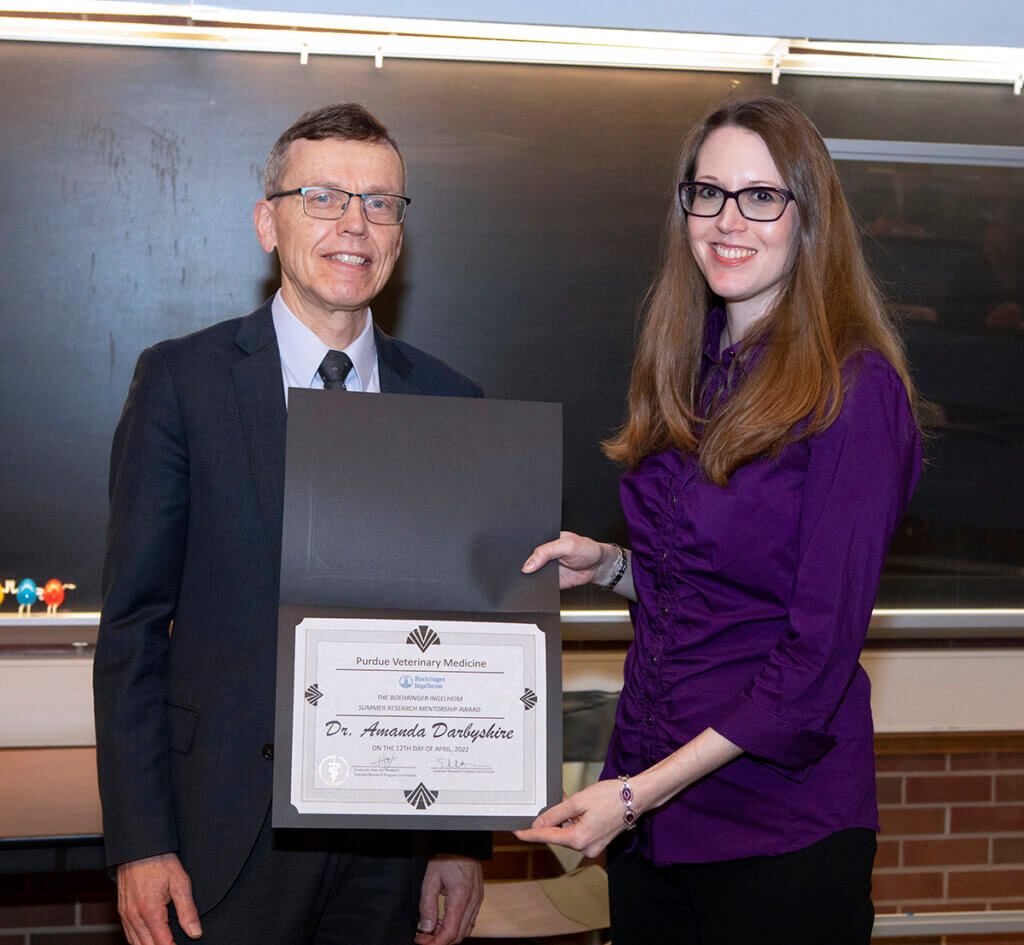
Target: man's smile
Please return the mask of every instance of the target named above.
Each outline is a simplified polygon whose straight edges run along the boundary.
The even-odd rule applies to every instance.
[[[324,258],[335,261],[358,266],[369,266],[371,260],[361,255],[339,252],[340,253],[328,254]]]

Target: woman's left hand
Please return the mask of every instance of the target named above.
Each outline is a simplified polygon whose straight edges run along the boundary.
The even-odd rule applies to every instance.
[[[603,780],[584,789],[539,815],[529,829],[515,831],[515,835],[523,841],[553,843],[581,851],[588,858],[596,857],[626,827],[623,818],[624,808],[620,795],[622,784],[619,780]]]

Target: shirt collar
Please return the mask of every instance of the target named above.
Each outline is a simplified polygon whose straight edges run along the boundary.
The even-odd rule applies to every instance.
[[[710,310],[706,319],[702,351],[704,360],[716,364],[730,365],[734,361],[738,361],[740,370],[746,373],[758,362],[766,346],[766,339],[762,336],[759,340],[736,343],[720,351],[721,334],[726,325],[726,313],[723,307],[715,307]]]
[[[708,314],[706,319],[703,346],[703,358],[717,363],[720,359],[719,350],[721,335],[726,323],[726,313],[724,309],[715,306]]]
[[[282,363],[294,386],[309,388],[313,386],[324,357],[330,348],[289,309],[278,290],[272,301],[272,317]],[[371,378],[376,360],[376,347],[373,329],[372,315],[368,307],[363,329],[358,337],[343,350],[351,359],[361,390],[366,390]]]

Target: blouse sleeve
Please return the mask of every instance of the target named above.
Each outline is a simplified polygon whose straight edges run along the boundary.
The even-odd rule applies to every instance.
[[[887,549],[921,471],[921,441],[904,386],[895,371],[881,356],[870,352],[850,363],[844,371],[847,388],[839,416],[830,427],[808,440],[809,457],[799,523],[798,562],[791,599],[788,628],[743,692],[713,721],[711,727],[749,753],[779,765],[791,777],[800,780],[836,741],[828,726],[857,670]]]

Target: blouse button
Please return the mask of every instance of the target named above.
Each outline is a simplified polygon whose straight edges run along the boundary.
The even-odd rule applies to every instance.
[[[673,506],[677,505],[678,500],[678,496],[677,495],[673,495],[671,501],[671,502]]]
[[[649,724],[653,723],[653,717],[649,714],[646,718],[646,722]]]
[[[652,656],[650,659],[652,665],[656,665],[658,661],[656,656]]]
[[[667,605],[663,605],[661,608],[661,614],[666,617],[669,613],[669,609]]]
[[[661,555],[661,560],[664,561],[667,559],[668,553],[667,551],[663,551]]]

